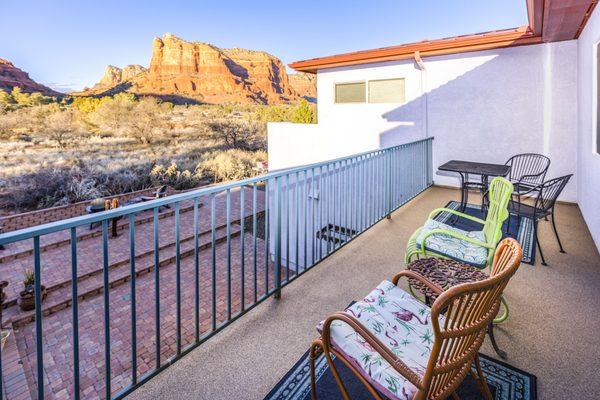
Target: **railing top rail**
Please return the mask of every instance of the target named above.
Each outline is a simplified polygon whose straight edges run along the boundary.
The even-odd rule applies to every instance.
[[[402,144],[355,154],[334,159],[275,171],[259,176],[201,188],[141,203],[124,206],[114,209],[87,215],[80,216],[0,234],[0,245],[12,243],[31,238],[81,226],[86,225],[145,211],[183,201],[192,200],[196,198],[222,192],[229,189],[234,189],[277,178],[282,176],[312,169],[331,164],[354,159],[360,157],[373,155],[405,147],[434,139],[434,137],[426,138]]]

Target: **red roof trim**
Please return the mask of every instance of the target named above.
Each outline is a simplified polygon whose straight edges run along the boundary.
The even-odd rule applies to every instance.
[[[319,69],[412,58],[417,50],[422,57],[429,56],[460,53],[557,41],[575,39],[579,36],[599,0],[525,0],[528,14],[528,25],[517,28],[466,35],[434,40],[427,40],[396,46],[346,53],[330,56],[294,62],[288,65],[292,68],[302,72],[315,73]]]

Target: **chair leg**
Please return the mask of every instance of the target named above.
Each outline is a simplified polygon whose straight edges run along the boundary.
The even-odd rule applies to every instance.
[[[554,210],[552,210],[552,212],[551,216],[553,229],[559,245],[561,254],[562,253],[566,253],[563,248],[556,226],[555,221]]]
[[[541,246],[538,235],[538,231],[537,224],[534,220],[534,224],[536,225],[534,228],[534,233],[536,241],[540,255],[542,260],[542,264],[543,266],[547,266],[548,265],[545,260]]]
[[[344,399],[345,400],[350,400],[350,397],[347,391],[335,366],[332,358],[330,353],[326,351],[324,351],[324,353],[330,369],[336,381]]]
[[[507,353],[500,349],[496,341],[494,334],[494,325],[492,321],[488,327],[488,334],[490,338],[494,351],[497,353],[499,357],[503,359],[507,359]]]
[[[315,361],[315,359],[322,353],[322,348],[321,341],[318,339],[311,344],[309,355],[310,371],[310,380],[311,400],[317,400],[316,387]]]
[[[480,362],[479,355],[475,355],[475,363],[477,371],[479,385],[482,392],[483,396],[486,400],[492,400],[493,398],[490,391],[486,381],[485,377],[481,368]]]

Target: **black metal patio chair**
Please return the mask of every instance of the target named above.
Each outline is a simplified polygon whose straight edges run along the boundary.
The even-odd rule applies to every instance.
[[[551,162],[549,158],[543,155],[534,153],[525,153],[515,155],[509,158],[505,165],[510,166],[510,171],[507,179],[513,184],[515,194],[520,195],[525,194],[522,192],[529,192],[535,187],[543,183]]]
[[[555,203],[560,194],[572,176],[571,174],[560,177],[551,179],[531,188],[530,190],[519,193],[519,201],[510,200],[508,208],[510,214],[531,219],[534,224],[534,233],[536,241],[542,261],[542,265],[547,265],[542,250],[538,236],[538,232],[537,221],[551,216],[552,226],[560,248],[560,253],[565,253],[555,223],[554,209]],[[527,203],[521,200],[522,196],[531,195],[535,195],[535,201]]]

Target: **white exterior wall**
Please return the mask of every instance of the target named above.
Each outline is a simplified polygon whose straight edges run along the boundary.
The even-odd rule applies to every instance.
[[[578,41],[578,165],[576,178],[578,183],[578,201],[580,208],[597,246],[600,251],[600,156],[594,150],[595,139],[596,103],[598,96],[595,88],[597,87],[596,76],[595,46],[600,40],[600,7],[597,7],[589,20]]]
[[[272,170],[295,166],[407,142],[429,136],[434,136],[433,161],[434,172],[442,164],[452,159],[460,159],[486,162],[503,163],[513,154],[527,152],[545,153],[553,160],[548,176],[552,177],[575,172],[577,153],[577,41],[563,42],[437,57],[425,58],[426,72],[422,73],[412,60],[319,70],[317,78],[318,100],[318,125],[269,124],[269,165]],[[404,77],[406,85],[406,104],[334,104],[334,83]],[[573,179],[564,191],[562,200],[577,201],[577,180]],[[447,185],[458,185],[457,177],[438,175],[434,176],[435,183]]]

